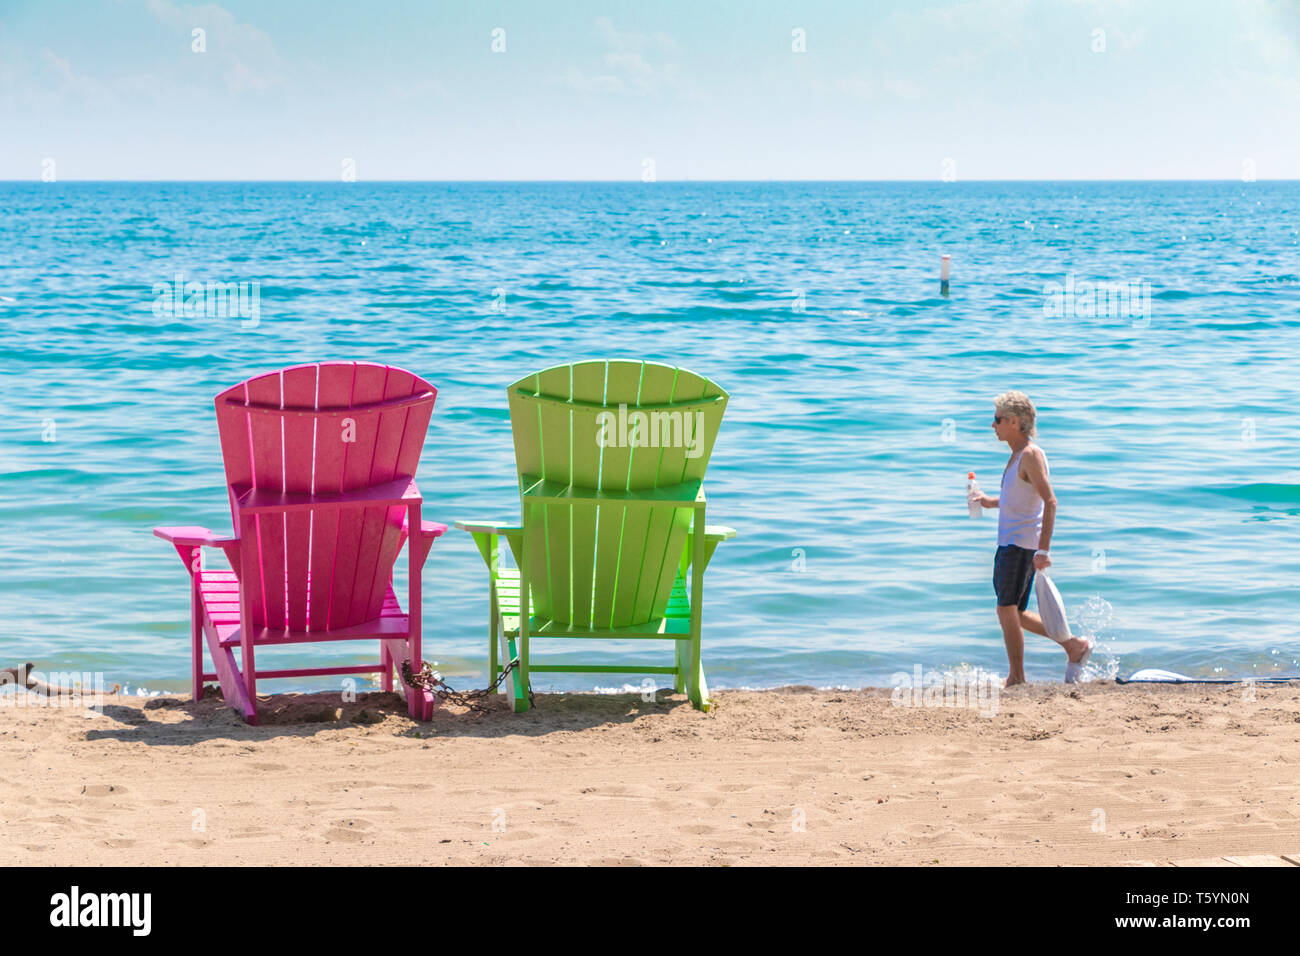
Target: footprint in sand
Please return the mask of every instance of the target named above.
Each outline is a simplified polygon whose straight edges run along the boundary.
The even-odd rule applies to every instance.
[[[111,795],[118,795],[126,793],[126,788],[120,785],[100,784],[85,784],[80,791],[82,795],[95,797]]]
[[[356,843],[362,841],[366,835],[364,831],[348,828],[332,827],[322,834],[323,838],[328,842]]]
[[[496,839],[516,841],[531,840],[536,838],[536,834],[529,831],[522,831],[510,830],[504,833],[495,834]]]
[[[371,821],[364,818],[342,818],[331,822],[331,828],[337,829],[361,831],[366,831],[371,829],[376,825]]]

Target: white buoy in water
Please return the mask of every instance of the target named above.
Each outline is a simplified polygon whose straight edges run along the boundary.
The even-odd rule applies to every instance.
[[[941,295],[945,296],[949,296],[949,283],[951,256],[948,254],[943,254],[941,258]]]

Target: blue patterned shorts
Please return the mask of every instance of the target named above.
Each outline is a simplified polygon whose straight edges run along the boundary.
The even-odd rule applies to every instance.
[[[1004,545],[997,548],[994,563],[993,582],[998,606],[1016,606],[1022,611],[1026,610],[1035,572],[1033,560],[1036,551],[1013,545]]]

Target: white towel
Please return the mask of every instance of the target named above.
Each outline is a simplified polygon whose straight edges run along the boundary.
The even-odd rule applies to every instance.
[[[1048,637],[1060,644],[1064,644],[1072,638],[1063,601],[1058,590],[1045,572],[1039,572],[1036,577],[1035,592],[1038,611]]]

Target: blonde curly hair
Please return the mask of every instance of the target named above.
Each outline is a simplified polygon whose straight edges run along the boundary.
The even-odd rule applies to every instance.
[[[1036,435],[1036,407],[1025,393],[1018,391],[1009,391],[998,395],[994,400],[995,410],[999,413],[1017,416],[1022,432],[1027,436],[1032,437]]]

